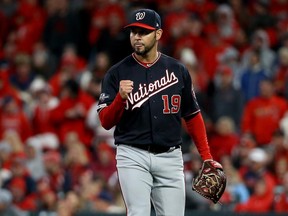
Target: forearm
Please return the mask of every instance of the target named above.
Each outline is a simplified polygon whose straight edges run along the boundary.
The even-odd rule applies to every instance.
[[[111,129],[114,126],[119,122],[123,114],[125,107],[126,102],[122,98],[118,92],[113,102],[108,106],[102,109],[99,113],[99,117],[102,127],[106,129],[107,130]]]
[[[187,131],[193,140],[195,144],[202,159],[205,160],[212,159],[212,154],[211,156],[210,149],[208,143],[205,125],[201,113],[199,112],[193,117],[187,120],[185,120],[186,123]]]

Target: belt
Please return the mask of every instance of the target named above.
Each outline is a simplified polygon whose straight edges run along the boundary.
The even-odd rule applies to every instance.
[[[181,148],[181,145],[177,145],[172,147],[156,145],[140,145],[126,144],[129,146],[137,148],[148,151],[149,152],[155,154],[165,153],[174,151],[176,149]]]

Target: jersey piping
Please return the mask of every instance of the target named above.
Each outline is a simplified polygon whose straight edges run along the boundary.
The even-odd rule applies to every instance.
[[[135,53],[132,53],[132,57],[134,58],[137,63],[146,68],[148,68],[152,66],[160,59],[161,54],[162,53],[158,52],[158,55],[155,61],[151,63],[144,63],[140,61],[136,58]]]

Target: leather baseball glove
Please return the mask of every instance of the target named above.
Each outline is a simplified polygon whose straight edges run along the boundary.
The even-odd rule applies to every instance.
[[[205,160],[203,163],[201,168],[197,177],[193,179],[192,188],[195,191],[204,197],[212,201],[216,204],[220,199],[225,190],[226,186],[227,179],[221,164],[215,161],[211,160]]]

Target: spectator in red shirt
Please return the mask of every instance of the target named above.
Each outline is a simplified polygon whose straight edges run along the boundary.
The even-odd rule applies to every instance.
[[[164,31],[167,32],[165,36],[161,39],[164,44],[168,46],[174,45],[170,44],[180,39],[184,36],[186,30],[187,31],[189,30],[185,28],[187,20],[189,19],[190,13],[185,7],[185,5],[184,1],[172,1],[170,4],[170,10],[163,19],[163,21]]]
[[[53,109],[51,113],[51,117],[53,122],[57,128],[58,135],[62,144],[64,143],[65,137],[69,132],[75,132],[79,137],[80,141],[84,143],[86,146],[90,146],[92,141],[93,133],[86,125],[85,122],[86,116],[89,109],[92,105],[94,103],[94,99],[89,95],[80,89],[78,83],[73,80],[67,80],[61,90],[60,97],[60,102],[58,106],[54,109]]]
[[[62,87],[66,81],[70,79],[74,79],[76,80],[81,74],[84,70],[86,66],[86,61],[77,55],[75,47],[71,46],[66,46],[60,59],[59,67],[55,74],[52,75],[49,79],[49,85],[51,86],[53,95],[59,97],[60,97],[60,92]]]
[[[101,140],[96,146],[94,151],[95,157],[93,157],[93,160],[91,164],[91,168],[95,174],[97,176],[103,178],[107,183],[109,179],[113,174],[116,170],[115,152],[113,148],[109,144],[104,141],[106,140]]]
[[[11,170],[12,165],[14,160],[18,154],[19,153],[23,154],[24,150],[24,143],[22,142],[20,137],[18,133],[17,132],[8,130],[9,131],[4,132],[3,134],[3,138],[1,141],[1,145],[3,149],[1,151],[1,165],[3,169]],[[11,177],[10,174],[9,175],[4,178]]]
[[[201,62],[203,63],[204,69],[207,73],[211,81],[214,80],[216,71],[221,62],[221,60],[219,56],[223,55],[226,51],[227,49],[231,48],[231,45],[224,41],[220,36],[217,29],[214,25],[206,25],[204,29],[204,33],[206,38],[207,38],[207,42],[205,44],[202,48],[201,56],[199,57]]]
[[[17,178],[13,178],[9,183],[8,187],[12,194],[13,200],[13,204],[14,206],[22,211],[27,212],[31,211],[31,212],[36,210],[37,208],[36,196],[33,193],[27,194],[27,188],[26,184],[25,179],[20,177],[15,177]]]
[[[79,180],[80,176],[88,170],[89,170],[90,156],[90,155],[84,144],[80,141],[76,134],[72,132],[68,133],[67,134],[65,142],[66,152],[66,153],[64,157],[64,163],[63,165],[65,169],[66,175],[69,176],[69,180],[71,184],[72,189],[77,191],[79,188]]]
[[[207,0],[195,0],[193,1],[189,1],[186,6],[187,9],[192,12],[196,14],[199,14],[202,20],[206,23],[210,21],[212,21],[211,20],[216,9],[217,5],[215,2]]]
[[[215,127],[215,132],[209,136],[208,140],[212,155],[215,160],[219,161],[226,155],[231,155],[235,147],[239,142],[239,138],[237,134],[235,129],[235,125],[233,121],[230,117],[225,116],[221,116],[217,121]]]
[[[124,57],[131,54],[132,50],[126,47],[130,45],[129,36],[127,32],[123,31],[123,27],[126,23],[126,21],[123,9],[117,2],[113,3],[110,3],[107,5],[105,17],[105,26],[100,32],[99,36],[97,40],[94,44],[93,48],[97,53],[102,52],[106,52],[109,57],[111,64],[115,64]],[[114,51],[117,50],[117,52]]]
[[[32,211],[36,210],[36,199],[35,194],[36,190],[35,186],[35,182],[31,176],[25,164],[26,162],[26,154],[23,152],[16,152],[11,155],[11,165],[10,169],[12,175],[10,179],[4,183],[4,188],[8,188],[11,192],[13,197],[13,202],[20,210],[27,211]]]
[[[288,13],[287,14],[288,8],[288,2],[284,0],[285,1],[281,0],[271,0],[270,3],[269,8],[269,12],[274,16],[277,18],[282,19],[280,18],[287,17]]]
[[[49,214],[48,212],[55,212],[57,207],[58,199],[56,192],[51,190],[52,189],[48,189],[44,191],[41,191],[43,192],[37,194],[37,210],[42,213],[42,211],[44,215],[46,211]]]
[[[273,134],[270,146],[271,146],[270,151],[271,151],[269,155],[270,157],[270,162],[272,170],[273,171],[276,178],[277,184],[282,184],[283,176],[288,170],[288,148],[286,138],[283,131],[284,130],[278,129]]]
[[[92,105],[88,111],[86,118],[86,124],[88,128],[93,131],[93,143],[97,142],[104,139],[110,146],[114,146],[114,140],[113,136],[115,127],[111,128],[110,130],[106,130],[101,126],[99,117],[96,108],[98,104],[98,99],[100,95],[101,91],[101,80],[95,77],[91,77],[90,79],[91,79],[87,85],[86,92],[92,96],[95,100],[94,104]]]
[[[208,101],[206,93],[209,80],[208,76],[202,64],[199,60],[196,54],[193,49],[192,49],[185,46],[179,50],[179,59],[187,68],[191,78],[192,81],[193,79],[193,89],[195,93],[198,100],[199,106],[203,108],[202,112],[207,112],[208,114],[209,108],[207,105]]]
[[[260,96],[253,99],[246,104],[244,108],[244,114],[243,112],[241,127],[242,133],[246,133],[248,132],[255,136],[255,138],[259,146],[268,145],[271,141],[272,136],[274,131],[279,128],[279,122],[284,115],[287,110],[287,101],[283,98],[279,97],[274,94],[274,88],[273,84],[271,80],[265,79],[260,82]]]
[[[205,37],[203,37],[203,30],[204,24],[202,20],[196,15],[192,14],[191,16],[189,13],[189,16],[182,20],[182,26],[181,33],[180,37],[174,39],[173,42],[173,54],[172,52],[173,57],[178,58],[181,56],[181,51],[184,49],[192,49],[195,53],[198,59],[201,56],[202,52],[202,48],[205,44],[207,42]]]
[[[38,5],[38,1],[34,0],[23,0],[19,2],[17,10],[13,19],[15,30],[14,28],[15,36],[15,40],[16,48],[18,52],[23,52],[31,54],[35,43],[41,38],[44,25],[46,20],[46,16],[43,8]]]
[[[38,209],[41,211],[56,211],[57,203],[59,197],[57,195],[58,191],[52,190],[49,183],[50,183],[48,178],[43,178],[39,180],[38,179],[36,186],[36,190],[38,202]]]
[[[22,107],[19,107],[14,98],[10,96],[6,96],[3,101],[3,103],[0,109],[1,110],[0,115],[0,129],[1,133],[0,135],[0,139],[2,139],[5,132],[9,131],[9,130],[17,132],[20,136],[22,142],[25,143],[25,142],[32,134],[32,132],[31,125],[28,118],[21,108]]]
[[[247,164],[241,166],[239,169],[240,174],[251,195],[255,193],[257,181],[261,179],[266,182],[265,183],[267,188],[267,194],[273,194],[274,188],[276,184],[275,176],[272,173],[268,168],[269,162],[268,152],[258,147],[255,148],[251,149],[248,155],[248,159]]]
[[[204,72],[203,66],[199,61],[197,56],[193,49],[189,48],[185,47],[187,48],[181,48],[181,50],[179,50],[179,58],[182,63],[186,66],[193,81],[193,88],[199,100],[199,97],[204,97],[204,95],[207,89],[208,82],[208,78],[206,72],[205,70]]]
[[[29,90],[32,96],[34,104],[32,105],[31,110],[31,121],[33,130],[33,134],[36,135],[50,133],[56,134],[56,130],[50,118],[51,112],[59,103],[59,99],[58,98],[53,96],[51,88],[43,79],[37,78],[32,83]]]
[[[288,213],[288,173],[287,171],[283,177],[283,182],[280,187],[281,187],[281,191],[280,194],[276,195],[275,198],[274,207],[274,211],[278,213],[284,213],[284,212]]]
[[[266,182],[265,180],[260,178],[261,179],[258,179],[255,185],[255,190],[254,192],[248,200],[244,203],[240,203],[235,206],[235,212],[239,213],[243,212],[256,213],[267,213],[271,212],[272,208],[273,200],[273,191],[270,190],[274,188],[267,188],[269,187]]]
[[[215,24],[218,31],[218,33],[223,41],[227,42],[229,44],[233,45],[235,41],[235,37],[240,27],[239,24],[235,18],[234,13],[230,5],[226,4],[220,4],[216,9],[216,20]]]
[[[91,24],[89,34],[89,40],[91,45],[95,45],[100,37],[101,31],[107,27],[108,27],[109,23],[109,18],[116,17],[118,18],[117,22],[121,23],[125,23],[126,22],[126,18],[124,9],[120,3],[116,2],[112,2],[100,0],[97,1],[97,6],[94,11],[92,15]]]
[[[57,193],[58,193],[64,192],[65,193],[71,190],[71,183],[68,177],[65,173],[65,171],[63,165],[63,160],[61,155],[58,151],[52,150],[48,150],[50,151],[46,151],[43,155],[43,160],[45,168],[47,175],[39,181],[39,185],[40,183],[44,183],[40,185],[45,185],[46,189],[50,189]]]
[[[255,148],[250,151],[248,158],[249,160],[247,165],[240,168],[240,173],[251,195],[249,199],[245,203],[239,204],[235,206],[235,212],[250,212],[259,213],[268,212],[272,210],[273,199],[274,195],[274,189],[276,185],[275,179],[271,172],[268,169],[268,156],[266,151],[260,148]]]

